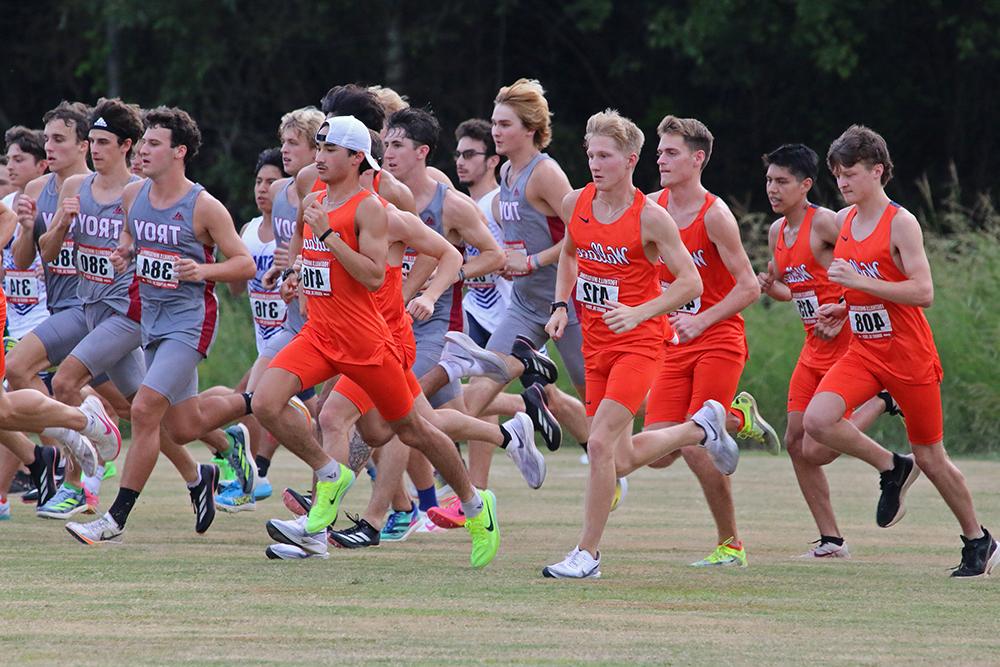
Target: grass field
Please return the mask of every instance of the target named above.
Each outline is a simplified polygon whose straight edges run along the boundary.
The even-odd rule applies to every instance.
[[[332,664],[361,662],[434,664],[808,664],[996,664],[1000,649],[996,610],[1000,608],[1000,580],[953,581],[947,576],[960,557],[956,524],[926,479],[919,480],[908,497],[909,516],[891,530],[874,527],[877,475],[858,461],[840,460],[828,468],[841,524],[855,557],[850,561],[811,563],[793,560],[816,536],[786,457],[745,456],[734,479],[739,519],[752,563],[749,569],[695,570],[685,564],[707,554],[715,535],[697,484],[682,463],[664,471],[642,470],[632,476],[629,497],[612,517],[604,544],[603,579],[580,582],[544,580],[539,571],[575,544],[587,469],[577,462],[576,450],[550,456],[549,478],[541,491],[529,492],[506,457],[495,460],[493,486],[498,496],[503,543],[497,560],[482,572],[468,568],[468,539],[464,531],[415,536],[406,542],[361,552],[333,550],[328,561],[274,562],[264,559],[266,518],[288,516],[277,496],[258,504],[257,512],[219,516],[208,535],[196,536],[186,492],[167,462],[162,461],[133,514],[123,546],[85,547],[72,540],[57,521],[36,519],[30,507],[15,503],[13,521],[0,523],[3,613],[0,617],[0,664]],[[1000,462],[962,460],[983,520],[1000,531]],[[282,451],[270,474],[275,488],[306,482],[301,466]],[[371,486],[362,480],[347,498],[346,509],[361,510]],[[116,484],[107,484],[103,502],[112,500]]]

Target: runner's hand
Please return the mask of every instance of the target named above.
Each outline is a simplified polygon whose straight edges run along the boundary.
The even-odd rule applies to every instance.
[[[277,245],[274,251],[274,256],[273,267],[282,270],[288,266],[288,252],[287,245]]]
[[[73,196],[69,196],[63,199],[62,204],[62,208],[64,215],[71,219],[75,216],[79,215],[80,209],[80,199],[78,194]]]
[[[18,223],[29,232],[33,230],[36,211],[36,203],[34,199],[24,194],[20,194],[17,198],[16,210]]]
[[[844,317],[831,324],[824,323],[823,321],[817,321],[814,327],[813,332],[819,339],[827,341],[835,339],[839,334],[848,318]]]
[[[309,226],[317,237],[326,232],[330,228],[328,217],[318,202],[314,200],[303,212],[303,219]]]
[[[409,301],[407,305],[407,312],[417,321],[422,321],[427,319],[433,314],[434,304],[425,294],[420,294]]]
[[[699,316],[695,315],[683,315],[675,314],[670,317],[670,322],[678,337],[680,343],[686,343],[696,338],[703,333],[706,328]]]
[[[560,308],[556,309],[545,326],[546,333],[554,340],[560,340],[565,332],[568,322],[568,313],[566,308]]]
[[[298,274],[292,273],[281,283],[280,292],[281,298],[287,303],[297,299],[298,293],[299,278]],[[299,307],[297,303],[295,307]]]
[[[178,280],[189,282],[200,282],[204,280],[203,264],[200,264],[189,258],[180,258],[175,264],[176,273]]]
[[[828,279],[835,283],[847,287],[858,287],[862,281],[863,277],[858,274],[848,262],[840,258],[835,258],[827,270]]]
[[[822,323],[825,327],[830,328],[836,326],[839,321],[846,319],[847,313],[847,306],[843,303],[829,303],[820,305],[817,314],[818,322]]]
[[[278,267],[277,259],[272,267],[268,269],[262,277],[261,282],[263,287],[268,290],[273,290],[283,270],[283,267]]]
[[[130,263],[132,258],[132,252],[130,248],[124,245],[119,245],[112,253],[109,259],[116,273],[122,273],[126,270]]]
[[[630,331],[647,319],[640,315],[636,308],[625,305],[613,300],[605,300],[605,305],[613,308],[602,315],[603,320],[614,333],[619,334]]]

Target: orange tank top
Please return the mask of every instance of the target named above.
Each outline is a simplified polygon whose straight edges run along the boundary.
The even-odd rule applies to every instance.
[[[811,203],[800,226],[795,240],[791,246],[786,245],[785,239],[786,219],[782,219],[774,251],[774,263],[783,283],[789,288],[806,333],[801,359],[809,366],[827,370],[846,350],[851,338],[850,329],[845,325],[834,340],[822,340],[813,334],[820,305],[839,302],[844,292],[842,287],[828,280],[826,269],[816,260],[810,244],[812,220],[819,207]]]
[[[723,262],[715,245],[709,237],[705,223],[705,215],[718,198],[713,193],[706,193],[704,203],[689,226],[679,229],[682,241],[689,252],[699,272],[703,285],[703,294],[678,309],[675,315],[695,315],[717,304],[732,290],[737,282]],[[737,348],[745,353],[746,347],[743,317],[739,313],[710,327],[694,340],[679,345],[683,348],[699,350],[722,347]],[[665,288],[674,280],[674,276],[661,261],[659,268],[661,282]],[[666,210],[669,200],[669,190],[664,188],[656,202]]]
[[[849,325],[853,334],[850,349],[861,354],[870,365],[909,383],[924,384],[939,382],[943,376],[940,361],[929,324],[921,308],[889,301],[859,290],[845,289]],[[862,240],[855,240],[852,230],[852,224],[857,214],[857,207],[852,208],[847,215],[834,251],[834,257],[847,261],[861,275],[889,282],[902,282],[908,278],[896,265],[891,255],[891,232],[893,219],[900,209],[899,204],[890,201],[871,234]]]
[[[405,367],[409,367],[415,359],[416,351],[416,345],[412,327],[412,318],[406,311],[402,296],[402,267],[387,262],[384,283],[375,293],[375,299],[379,309],[392,335],[393,340],[402,353]],[[375,196],[385,208],[389,208],[389,202],[377,193],[378,180],[372,184],[376,189]]]
[[[323,341],[329,358],[347,363],[369,365],[381,363],[392,339],[388,326],[380,311],[374,294],[352,276],[336,259],[326,244],[314,237],[311,227],[305,224],[303,232],[302,267],[300,289],[307,298],[308,317],[305,328]],[[327,213],[330,229],[354,251],[358,251],[358,241],[355,226],[356,211],[361,202],[372,195],[366,190],[361,190],[336,209]],[[316,200],[321,203],[326,199],[327,192],[323,190]]]
[[[637,190],[632,204],[617,220],[605,224],[596,220],[591,207],[597,190],[592,182],[584,188],[577,201],[568,229],[577,251],[578,271],[575,298],[580,314],[583,331],[583,351],[585,355],[611,350],[646,353],[655,358],[667,334],[666,316],[658,316],[645,321],[629,332],[615,334],[605,323],[601,316],[612,308],[605,302],[616,301],[629,306],[635,306],[655,298],[661,294],[657,268],[645,255],[641,232],[641,214],[646,201],[645,195]]]

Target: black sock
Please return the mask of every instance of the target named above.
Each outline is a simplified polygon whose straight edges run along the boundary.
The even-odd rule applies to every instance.
[[[821,535],[820,543],[832,543],[838,546],[843,546],[844,542],[844,538],[840,537],[835,537],[831,536]]]
[[[258,470],[258,477],[266,477],[268,472],[271,461],[270,459],[261,455],[256,455],[255,460]]]
[[[30,473],[33,480],[36,484],[41,478],[44,471],[44,467],[42,455],[42,447],[36,445],[34,449],[34,461],[26,465]]]
[[[245,401],[245,414],[249,415],[253,414],[252,407],[252,400],[253,392],[244,392],[240,395],[242,395]]]
[[[583,441],[585,442],[578,443],[584,451],[586,453],[588,450],[588,445],[587,441]]]
[[[500,427],[500,430],[502,435],[503,441],[500,445],[500,449],[506,449],[512,439],[510,434],[506,428]]]
[[[109,510],[109,513],[121,529],[124,528],[129,515],[139,496],[139,492],[125,487],[120,487],[117,497]]]

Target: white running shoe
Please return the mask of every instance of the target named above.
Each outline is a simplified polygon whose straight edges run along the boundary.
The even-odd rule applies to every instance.
[[[328,553],[328,544],[325,530],[315,534],[306,533],[305,527],[308,515],[289,521],[273,519],[267,522],[266,526],[268,533],[274,540],[288,545],[295,546],[312,555],[322,555]]]
[[[536,445],[533,424],[529,416],[523,412],[517,412],[512,419],[504,423],[501,427],[512,437],[505,451],[521,473],[530,488],[537,489],[541,487],[546,477],[546,461]]]
[[[428,518],[426,513],[421,511],[418,518],[418,526],[415,532],[419,534],[421,533],[444,534],[449,531],[438,526]]]
[[[88,438],[75,431],[67,429],[66,436],[61,442],[71,453],[74,459],[79,463],[84,476],[89,477],[93,477],[97,475],[98,468],[102,467],[100,464],[98,453]]]
[[[702,428],[705,433],[705,440],[703,446],[708,452],[716,468],[724,475],[731,475],[736,469],[740,454],[736,442],[728,433],[725,428],[727,411],[719,402],[712,400],[707,400],[703,405],[692,417],[692,421]]]
[[[547,578],[574,578],[578,579],[589,578],[600,578],[600,556],[599,551],[596,559],[587,551],[575,547],[561,562],[545,567],[542,572],[543,576]]]
[[[276,543],[270,545],[266,548],[265,553],[268,559],[277,560],[296,560],[316,557],[323,559],[328,558],[328,553],[315,554],[309,553],[296,546],[282,543]]]
[[[846,540],[841,546],[831,542],[826,542],[821,539],[814,542],[815,546],[807,552],[799,556],[800,559],[821,559],[840,558],[849,559],[851,557]]]
[[[96,520],[85,524],[74,522],[69,522],[64,526],[70,534],[83,544],[92,545],[100,543],[110,543],[121,544],[123,530],[108,513]]]
[[[498,355],[484,349],[475,343],[472,338],[461,332],[455,331],[450,331],[445,334],[445,342],[439,363],[449,372],[449,378],[453,373],[462,378],[476,376],[483,376],[502,384],[508,384],[511,380],[505,361]]]
[[[120,452],[121,446],[121,437],[118,427],[108,416],[100,399],[93,395],[89,395],[83,401],[79,409],[87,418],[87,426],[79,432],[88,438],[96,449],[102,460],[106,462],[115,460]]]

